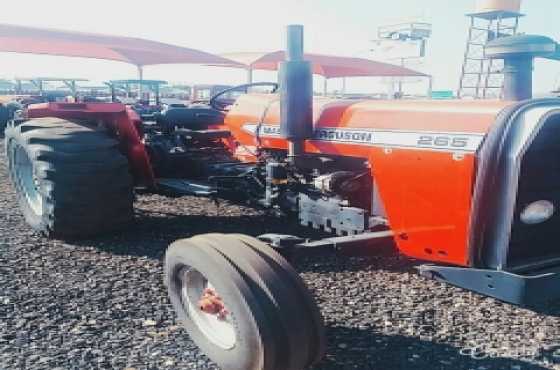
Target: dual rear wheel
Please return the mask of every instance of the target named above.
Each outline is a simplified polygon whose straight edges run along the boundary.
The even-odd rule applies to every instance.
[[[171,301],[180,319],[197,345],[215,362],[225,370],[301,370],[310,367],[322,358],[326,348],[323,320],[311,294],[297,273],[286,260],[267,245],[254,238],[237,234],[207,234],[174,242],[166,252],[165,279]]]

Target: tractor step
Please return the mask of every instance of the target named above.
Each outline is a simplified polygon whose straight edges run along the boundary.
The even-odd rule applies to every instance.
[[[500,270],[469,268],[425,264],[417,267],[419,273],[423,276],[444,282],[510,303],[527,307],[537,307],[549,301],[560,301],[560,266],[539,271],[520,274],[508,271]]]
[[[158,190],[167,195],[174,196],[183,196],[187,195],[204,196],[210,196],[216,194],[216,189],[209,184],[201,181],[195,181],[176,178],[161,178],[156,181]]]

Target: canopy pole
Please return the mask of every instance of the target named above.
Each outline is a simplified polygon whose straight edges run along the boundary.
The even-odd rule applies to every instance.
[[[141,65],[137,65],[138,75],[138,80],[142,82],[143,80],[143,66]],[[138,87],[138,100],[140,101],[142,98],[143,91],[142,87],[142,83],[140,83]]]
[[[76,81],[72,80],[70,81],[63,81],[63,82],[71,91],[71,93],[75,100],[77,101],[77,88]]]
[[[37,81],[37,86],[39,90],[40,96],[43,96],[44,95],[43,86],[43,81],[39,79]]]
[[[247,70],[247,84],[252,84],[253,82],[253,71],[252,67],[249,67]]]
[[[111,94],[111,102],[116,102],[116,95],[115,88],[114,84],[110,83],[107,85],[109,85]]]
[[[396,77],[390,77],[388,81],[390,82],[387,85],[387,98],[388,100],[392,100],[396,99],[396,83],[397,85]]]
[[[433,83],[433,76],[429,75],[431,76],[428,76],[428,90],[427,95],[428,99],[432,99]]]
[[[323,96],[327,96],[328,86],[328,79],[326,76],[324,79],[323,92]]]
[[[160,104],[160,88],[159,84],[156,84],[155,87],[155,102],[156,106],[159,106]]]
[[[403,76],[400,76],[398,82],[398,99],[402,99],[403,95]],[[405,58],[401,58],[401,67],[405,68]]]

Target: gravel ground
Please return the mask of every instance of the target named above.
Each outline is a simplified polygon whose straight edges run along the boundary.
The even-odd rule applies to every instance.
[[[26,227],[16,207],[13,192],[7,181],[3,157],[0,159],[0,369],[217,369],[189,340],[188,335],[176,322],[162,282],[162,258],[168,244],[173,240],[205,232],[243,232],[254,235],[266,232],[297,232],[297,227],[240,206],[222,203],[218,206],[209,200],[188,197],[172,199],[151,195],[141,195],[136,203],[137,215],[135,225],[119,234],[70,244],[40,237]],[[315,370],[354,369],[466,369],[478,370],[491,369],[525,370],[530,369],[560,369],[560,306],[543,308],[538,314],[419,277],[413,270],[415,262],[399,256],[394,251],[384,251],[379,255],[367,258],[327,256],[297,263],[297,268],[315,293],[326,320],[329,341],[328,356]]]

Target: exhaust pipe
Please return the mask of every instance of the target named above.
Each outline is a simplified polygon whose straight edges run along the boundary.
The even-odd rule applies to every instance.
[[[559,60],[560,56],[558,44],[553,40],[545,36],[525,35],[512,36],[499,38],[488,43],[485,49],[485,55],[491,59],[504,59],[504,87],[503,94],[505,100],[519,101],[533,98],[533,62],[536,57]]]
[[[313,97],[312,72],[311,63],[304,60],[303,25],[288,25],[287,30],[286,60],[281,62],[279,70],[280,102],[280,136],[288,140],[288,158],[293,164],[304,152],[304,140],[311,138],[313,133],[313,112],[312,105]]]
[[[520,101],[530,99],[533,97],[533,57],[518,56],[504,59],[504,67],[503,71],[504,75],[504,99],[507,100]]]

